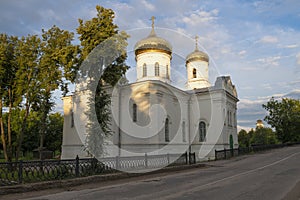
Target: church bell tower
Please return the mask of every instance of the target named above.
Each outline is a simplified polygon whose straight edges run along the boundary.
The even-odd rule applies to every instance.
[[[152,17],[152,29],[148,37],[141,40],[136,43],[134,48],[135,54],[137,74],[137,82],[141,81],[150,80],[158,80],[163,82],[170,83],[170,71],[171,73],[170,67],[172,55],[172,47],[170,43],[164,39],[156,35],[154,28],[154,21],[155,17]]]
[[[195,39],[195,50],[186,57],[186,62],[187,78],[188,80],[186,85],[188,89],[197,89],[210,87],[208,71],[209,63],[209,58],[207,54],[203,52],[198,49],[198,36],[196,36]]]

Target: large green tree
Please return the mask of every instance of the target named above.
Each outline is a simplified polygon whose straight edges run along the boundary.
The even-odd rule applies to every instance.
[[[238,142],[240,147],[249,147],[250,145],[250,136],[247,132],[246,130],[242,129],[241,129],[238,134]]]
[[[38,78],[39,74],[43,72],[39,68],[39,58],[41,54],[41,42],[40,38],[36,35],[30,35],[21,38],[18,43],[16,50],[16,58],[18,69],[16,72],[16,78],[15,76],[17,82],[16,87],[16,95],[22,98],[22,102],[20,106],[25,110],[25,112],[21,122],[21,128],[17,136],[17,143],[18,143],[16,151],[16,160],[18,160],[22,146],[25,133],[28,121],[28,117],[31,110],[33,106],[37,105],[40,101],[39,96],[39,92],[41,91],[41,87],[40,81]]]
[[[268,111],[268,115],[266,116],[264,120],[274,128],[275,128],[277,136],[280,141],[284,143],[289,142],[296,142],[300,141],[300,100],[285,98],[284,98],[280,101],[273,98],[271,98],[267,103],[263,105],[263,109],[264,108]]]
[[[275,144],[279,142],[278,141],[275,133],[271,128],[257,127],[256,128],[252,135],[250,139],[250,144],[261,145]]]
[[[77,69],[77,56],[79,52],[79,47],[71,43],[75,34],[65,30],[61,30],[58,26],[54,26],[46,31],[42,29],[41,55],[39,59],[38,68],[41,73],[39,73],[37,78],[40,82],[40,87],[39,96],[40,102],[38,106],[38,110],[41,116],[40,135],[40,148],[44,147],[44,141],[47,130],[47,122],[49,114],[52,109],[54,102],[52,98],[52,94],[54,90],[58,89],[60,87],[65,88],[64,81],[73,80],[69,73],[71,73]]]
[[[97,46],[109,41],[105,49],[110,57],[116,58],[113,61],[104,57],[97,58],[97,65],[88,73],[92,74],[96,71],[102,73],[102,67],[105,66],[105,71],[97,85],[95,99],[92,100],[96,106],[97,118],[103,129],[106,135],[110,133],[109,126],[109,110],[110,98],[103,88],[103,85],[109,85],[114,86],[125,73],[128,67],[125,63],[127,57],[126,52],[127,41],[128,35],[124,32],[119,32],[118,27],[114,22],[114,11],[98,6],[96,6],[97,16],[90,20],[84,21],[79,18],[79,26],[77,30],[79,37],[80,45],[72,45],[74,34],[54,26],[48,30],[42,30],[41,36],[35,35],[30,35],[19,38],[2,34],[0,36],[0,122],[1,140],[6,160],[11,161],[13,153],[13,143],[16,150],[16,159],[18,159],[21,150],[28,149],[27,144],[23,146],[23,142],[30,138],[35,139],[36,137],[28,133],[28,130],[35,126],[33,120],[39,120],[38,132],[40,148],[44,145],[49,146],[48,139],[44,137],[54,138],[49,133],[49,124],[50,118],[57,119],[60,117],[53,117],[50,112],[54,104],[52,97],[52,92],[60,87],[66,96],[68,89],[68,83],[74,83],[78,74],[85,75],[86,71],[78,71],[80,66],[88,56]],[[17,120],[13,118],[16,112],[20,112]],[[5,112],[5,119],[2,117]]]
[[[9,36],[5,34],[0,34],[0,120],[1,140],[3,148],[4,156],[7,161],[12,161],[12,143],[11,122],[11,118],[12,108],[20,103],[21,99],[20,97],[16,95],[16,71],[18,70],[18,66],[16,60],[16,49],[18,42],[18,37]],[[8,108],[8,114],[7,125],[4,129],[3,112],[4,107]]]
[[[239,131],[238,136],[239,146],[242,147],[248,147],[252,145],[263,145],[274,144],[278,143],[278,140],[276,134],[271,128],[265,127],[256,127],[256,129],[251,129],[248,133],[247,131],[243,129]]]
[[[98,57],[96,55],[96,63],[95,67],[89,68],[89,72],[83,71],[79,72],[84,75],[87,73],[90,74],[102,74],[95,91],[95,98],[90,100],[96,109],[97,119],[90,117],[91,124],[89,124],[89,130],[95,130],[95,120],[98,121],[104,134],[104,136],[101,136],[99,131],[91,131],[88,136],[88,147],[91,151],[101,154],[101,144],[103,141],[103,137],[106,135],[110,134],[109,123],[110,125],[110,112],[109,108],[110,104],[110,97],[103,88],[104,85],[109,85],[114,86],[125,73],[128,67],[125,63],[127,56],[126,51],[127,41],[126,41],[129,36],[124,32],[119,32],[118,27],[114,22],[114,11],[100,6],[96,6],[97,16],[90,20],[84,21],[79,18],[79,26],[77,30],[81,44],[81,57],[80,63],[84,62],[84,59],[88,58],[90,60],[95,59],[91,55],[91,51],[98,51]],[[106,45],[105,48],[97,48],[102,45]],[[109,56],[117,58],[116,59],[110,60]],[[103,67],[105,67],[105,71],[102,73]],[[104,49],[107,52],[103,52]],[[97,53],[93,53],[97,55]]]

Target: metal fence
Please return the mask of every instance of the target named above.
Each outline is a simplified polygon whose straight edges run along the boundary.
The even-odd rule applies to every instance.
[[[195,153],[186,153],[181,155],[179,154],[149,155],[145,154],[144,156],[128,157],[111,157],[98,160],[94,158],[89,158],[79,159],[78,156],[74,159],[62,160],[45,160],[29,161],[7,162],[0,162],[0,186],[11,185],[51,180],[57,180],[70,178],[81,177],[99,174],[112,173],[123,170],[128,170],[126,171],[152,168],[158,168],[166,166],[175,165],[192,164],[196,162]]]
[[[296,143],[291,143],[279,144],[261,145],[255,145],[248,147],[241,147],[233,149],[225,149],[225,148],[221,150],[215,150],[215,160],[226,159],[240,155],[246,154],[263,151],[271,149],[286,147],[286,146],[299,145],[300,143],[300,142]]]

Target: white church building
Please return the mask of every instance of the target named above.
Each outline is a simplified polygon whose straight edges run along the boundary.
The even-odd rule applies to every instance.
[[[172,69],[171,63],[172,57],[172,45],[166,40],[155,34],[154,25],[152,21],[152,29],[149,35],[135,44],[134,50],[135,54],[137,80],[133,83],[119,84],[113,88],[108,86],[107,90],[111,95],[111,105],[112,115],[111,126],[112,134],[109,139],[110,143],[106,146],[109,151],[113,151],[110,155],[126,156],[144,154],[158,154],[173,153],[196,152],[196,161],[214,159],[215,149],[238,148],[237,129],[237,121],[236,116],[238,99],[236,90],[229,76],[219,76],[213,85],[209,81],[209,56],[198,49],[197,40],[195,50],[185,57],[187,80],[185,91],[172,85],[170,80]],[[63,98],[64,104],[64,120],[62,154],[62,158],[73,158],[77,155],[81,157],[91,157],[89,153],[85,151],[83,143],[80,139],[72,120],[74,109],[74,97],[82,94],[76,91],[74,94]],[[118,148],[110,148],[109,146],[117,146]]]

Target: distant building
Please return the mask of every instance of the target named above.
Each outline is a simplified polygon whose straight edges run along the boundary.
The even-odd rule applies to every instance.
[[[197,38],[195,50],[186,56],[186,65],[187,77],[186,90],[182,90],[170,85],[172,50],[172,45],[164,39],[156,35],[153,24],[149,36],[137,42],[134,49],[135,53],[137,76],[137,81],[129,84],[121,84],[113,90],[109,88],[106,90],[111,92],[112,104],[112,109],[119,110],[111,123],[111,128],[114,134],[111,137],[112,143],[122,148],[124,152],[115,152],[115,155],[122,156],[126,156],[126,152],[134,152],[152,154],[156,154],[158,149],[164,149],[164,153],[182,153],[182,150],[192,152],[196,152],[196,160],[201,160],[214,159],[214,155],[215,149],[234,148],[238,148],[237,127],[237,117],[236,119],[238,97],[235,86],[233,85],[230,76],[219,76],[212,87],[208,78],[209,65],[209,58],[207,54],[199,50],[197,44]],[[64,97],[64,122],[62,152],[62,158],[74,158],[77,154],[81,157],[89,157],[88,153],[84,151],[83,145],[78,136],[77,131],[74,126],[72,119],[73,112],[76,112],[73,103],[74,95],[82,95],[81,91],[76,91],[73,96]],[[145,127],[149,125],[152,127],[142,132],[130,127]],[[204,158],[199,153],[200,149],[207,152]],[[151,112],[157,113],[152,119],[149,117]],[[141,134],[150,136],[141,139]],[[158,130],[155,135],[150,131],[154,130]],[[194,133],[195,137],[191,137]]]
[[[257,120],[256,124],[256,128],[264,128],[264,126],[263,121],[259,119],[260,120]]]

